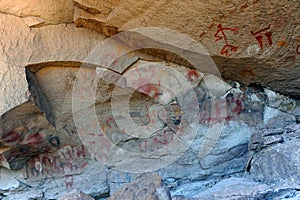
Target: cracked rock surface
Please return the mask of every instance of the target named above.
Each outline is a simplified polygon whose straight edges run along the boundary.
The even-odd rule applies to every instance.
[[[157,200],[232,199],[299,199],[300,100],[299,39],[299,0],[272,1],[248,0],[224,1],[210,1],[122,0],[51,0],[42,2],[35,0],[0,0],[0,189],[0,199],[6,200],[25,199],[38,200],[67,199],[153,199]]]

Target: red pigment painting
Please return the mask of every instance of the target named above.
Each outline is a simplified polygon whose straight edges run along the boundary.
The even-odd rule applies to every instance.
[[[232,53],[233,52],[237,51],[238,47],[228,43],[227,37],[225,33],[225,31],[230,31],[234,33],[234,34],[238,33],[238,29],[237,27],[231,28],[226,28],[222,27],[222,24],[217,25],[218,29],[214,36],[216,42],[223,39],[225,43],[225,44],[222,49],[220,53],[222,54],[220,55],[224,55],[228,56],[229,52],[229,49]]]
[[[271,25],[269,25],[269,26],[260,30],[254,32],[252,31],[249,32],[254,36],[255,36],[256,39],[259,44],[261,49],[263,48],[263,37],[264,35],[267,39],[267,41],[270,47],[272,46],[272,32],[270,30]]]

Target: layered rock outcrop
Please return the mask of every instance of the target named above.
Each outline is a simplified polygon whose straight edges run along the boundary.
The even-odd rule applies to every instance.
[[[214,1],[205,2],[189,1],[191,2],[175,1],[154,1],[148,0],[136,2],[137,1],[108,1],[102,4],[95,1],[81,1],[75,1],[74,21],[76,25],[80,27],[90,28],[106,35],[110,36],[119,32],[136,28],[149,27],[158,27],[169,28],[176,31],[190,35],[195,40],[200,42],[205,46],[217,65],[224,78],[231,79],[247,84],[254,82],[258,82],[290,96],[299,97],[299,91],[294,90],[299,86],[299,25],[298,18],[299,2],[295,1],[278,1],[274,2],[264,1],[244,1],[242,0],[233,2],[223,1],[214,2]],[[162,53],[151,52],[160,57]]]
[[[1,46],[0,57],[0,116],[0,199],[57,199],[67,198],[106,199],[258,199],[298,198],[299,194],[298,172],[299,168],[298,156],[300,103],[299,71],[299,1],[221,1],[217,2],[175,1],[100,1],[87,0],[49,1],[44,4],[34,1],[0,1]],[[137,173],[156,171],[140,177]]]

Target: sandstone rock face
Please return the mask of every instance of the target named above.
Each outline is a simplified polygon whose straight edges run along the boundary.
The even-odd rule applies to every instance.
[[[196,122],[198,137],[186,137],[186,142],[190,144],[195,143],[193,148],[184,160],[188,160],[199,173],[194,174],[192,179],[209,176],[218,173],[223,173],[219,171],[228,167],[227,173],[243,172],[248,141],[254,128],[259,125],[263,127],[263,103],[265,97],[263,93],[247,92],[241,90],[251,90],[246,88],[231,91],[226,96],[226,100],[216,97],[213,93],[219,94],[213,87],[205,87],[202,82],[210,83],[211,75],[207,80],[205,75],[202,79],[199,75],[198,80],[190,80],[192,84],[201,86],[195,88],[196,102],[188,98],[177,97],[180,103],[185,101],[189,103],[181,105],[181,110],[189,114],[185,116],[188,121],[191,113],[190,109],[195,109],[195,105],[201,108],[201,116]],[[109,83],[108,79],[104,77],[97,86],[94,103],[96,101],[95,110],[101,127],[109,139],[116,147],[110,145],[109,141],[101,143],[95,143],[94,136],[88,133],[97,134],[96,128],[79,133],[82,140],[94,156],[101,160],[121,148],[136,152],[136,159],[131,162],[125,159],[129,169],[138,163],[145,163],[148,158],[155,155],[161,157],[152,151],[162,148],[166,144],[172,144],[175,134],[171,132],[177,130],[183,116],[175,112],[176,105],[171,106],[167,103],[175,100],[171,95],[166,103],[162,102],[164,95],[156,95],[160,88],[141,88],[131,96],[131,101],[129,105],[130,115],[135,123],[142,125],[148,122],[147,111],[154,104],[160,102],[167,112],[167,116],[162,116],[158,113],[160,119],[156,119],[158,127],[164,131],[155,136],[145,139],[128,132],[132,122],[124,123],[118,120],[127,115],[126,110],[118,109],[118,104],[114,105],[113,95],[119,90]],[[78,125],[73,123],[73,116],[80,110],[84,124],[88,124],[92,117],[81,111],[88,111],[88,106],[83,104],[74,110],[71,106],[76,99],[72,99],[72,95],[79,68],[73,67],[61,67],[49,66],[34,72],[36,68],[30,68],[27,74],[33,74],[29,77],[35,77],[36,86],[31,89],[34,96],[44,96],[40,104],[49,106],[48,118],[52,119],[57,129],[71,134],[76,132]],[[157,63],[146,61],[139,61],[130,68],[135,72],[145,65],[163,65],[167,69],[166,63]],[[212,143],[212,149],[203,149],[204,143],[208,142],[211,130],[220,131]],[[177,65],[172,65],[173,68],[181,72],[183,77],[192,72],[200,73]],[[117,159],[122,156],[118,155],[115,160],[110,158],[109,164],[115,167],[124,164]],[[96,70],[91,69],[81,69],[87,77],[92,77]],[[84,85],[79,93],[82,97],[88,95],[94,96],[87,91]],[[98,153],[103,147],[112,152],[103,152],[100,156],[92,146],[96,148]],[[119,97],[115,96],[121,106],[126,106],[129,102],[121,101]],[[179,153],[175,151],[169,155],[176,159]],[[178,167],[184,167],[187,161],[179,162]],[[178,178],[191,177],[184,174],[177,174]],[[211,125],[217,127],[224,125],[223,129],[210,128]],[[238,167],[230,167],[233,163],[241,163]],[[234,160],[230,163],[226,161],[236,158],[242,161]],[[136,75],[127,77],[127,82]],[[227,83],[214,81],[221,85]],[[149,99],[145,94],[154,97]],[[138,81],[146,81],[143,77]],[[211,98],[219,99],[211,102]],[[255,96],[256,100],[249,101]],[[136,129],[136,133],[143,129]],[[89,82],[88,78],[83,82]],[[113,111],[117,108],[117,114]],[[150,71],[146,73],[156,73]],[[207,90],[212,88],[212,92]],[[55,84],[52,83],[55,78]],[[161,80],[166,79],[164,76]]]
[[[70,0],[56,0],[46,1],[42,3],[36,0],[30,1],[19,0],[13,2],[8,0],[0,1],[0,9],[2,13],[8,13],[17,16],[24,17],[31,21],[34,17],[36,22],[32,26],[38,26],[50,24],[69,23],[73,22],[73,2]]]
[[[44,62],[59,61],[82,61],[87,55],[104,37],[87,30],[77,29],[72,25],[58,25],[48,26],[38,29],[30,29],[26,23],[25,18],[20,18],[10,15],[0,14],[1,31],[1,40],[6,42],[1,43],[0,45],[3,50],[0,54],[1,66],[0,74],[1,84],[0,95],[1,93],[0,110],[0,114],[2,114],[16,106],[28,100],[30,94],[27,90],[28,85],[25,77],[24,70],[25,66]]]
[[[28,100],[28,98],[29,94],[27,90],[28,84],[25,77],[24,68],[22,68],[13,64],[7,63],[3,61],[0,61],[1,68],[0,73],[1,85],[0,92],[1,98],[2,96],[0,103],[0,113],[1,115],[5,113],[7,111],[24,102]],[[26,94],[27,91],[27,96]]]
[[[1,64],[1,68],[0,72],[1,76],[1,87],[0,92],[1,96],[0,111],[1,115],[7,111],[20,104],[26,101],[26,93],[28,85],[24,74],[24,70],[18,62],[10,59],[9,60],[10,52],[17,44],[16,39],[22,31],[23,36],[22,43],[23,45],[18,45],[22,50],[28,44],[30,39],[28,36],[29,29],[25,23],[20,23],[22,20],[16,17],[10,17],[15,19],[14,22],[9,20],[9,16],[1,14],[1,36],[2,40],[7,42],[1,44],[1,49],[3,49],[0,55]],[[19,24],[18,28],[20,31],[13,31],[13,23]],[[19,56],[22,56],[22,51],[18,51],[15,55],[19,55],[14,59],[18,59]]]
[[[75,7],[75,23],[79,26],[93,29],[110,36],[124,30],[129,30],[134,28],[149,27],[160,27],[169,28],[187,34],[197,41],[201,42],[208,50],[213,57],[224,78],[236,80],[247,84],[257,82],[281,92],[299,98],[299,91],[295,91],[299,84],[298,80],[299,74],[299,35],[299,24],[297,20],[299,17],[299,2],[295,0],[293,1],[283,1],[270,3],[269,1],[241,1],[231,2],[223,1],[216,3],[212,1],[208,2],[157,1],[145,0],[138,3],[134,1],[115,1],[108,3],[98,4],[95,2],[81,0],[76,2]],[[243,65],[237,64],[243,61]],[[270,74],[266,78],[265,74]]]
[[[77,128],[78,124],[73,122],[74,115],[81,112],[84,123],[89,124],[91,120],[90,116],[81,111],[88,111],[89,107],[84,104],[80,107],[72,107],[72,100],[74,103],[74,90],[80,69],[86,77],[85,81],[94,83],[93,76],[104,70],[99,67],[80,68],[72,62],[47,63],[40,66],[35,65],[27,68],[27,74],[33,101],[43,109],[46,113],[42,115],[43,120],[49,119],[55,128],[49,125],[58,135],[60,143],[56,152],[41,151],[39,155],[32,154],[28,155],[21,151],[17,152],[28,159],[26,163],[22,182],[30,185],[34,182],[39,182],[48,177],[53,177],[57,181],[66,182],[67,188],[71,189],[72,180],[82,187],[82,176],[91,176],[99,170],[105,170],[104,166],[92,164],[88,161],[91,156],[109,167],[134,172],[140,166],[154,168],[145,161],[155,155],[159,162],[160,157],[154,151],[162,148],[166,145],[170,145],[176,135],[174,134],[184,119],[188,120],[191,113],[190,109],[195,109],[197,105],[201,113],[196,124],[197,136],[193,138],[182,135],[182,139],[191,144],[190,148],[179,158],[175,151],[168,157],[177,161],[165,168],[160,169],[159,172],[167,186],[171,189],[172,195],[183,195],[187,197],[191,197],[189,190],[196,187],[196,194],[207,189],[206,179],[211,179],[212,183],[219,178],[227,175],[243,173],[247,160],[247,149],[249,138],[256,129],[265,127],[264,121],[273,122],[279,115],[264,115],[266,105],[269,101],[268,96],[260,86],[242,87],[236,87],[237,83],[227,84],[214,76],[201,73],[183,66],[161,62],[145,61],[140,54],[139,61],[129,65],[128,70],[122,75],[126,79],[127,87],[121,82],[113,81],[112,77],[120,78],[120,74],[107,70],[96,85],[95,96],[92,100],[98,120],[104,132],[108,138],[107,143],[94,139],[97,133],[95,128],[85,127],[91,132],[83,137]],[[168,67],[179,72],[179,77],[186,77],[193,89],[197,101],[193,102],[191,91],[176,92],[178,100],[174,101],[175,96],[152,86],[137,87],[135,92],[131,96],[129,103],[130,116],[136,124],[141,125],[151,123],[152,117],[148,112],[157,111],[150,107],[158,102],[164,107],[166,114],[158,113],[158,125],[170,131],[160,133],[145,139],[135,135],[126,135],[127,131],[121,122],[117,123],[120,118],[113,115],[113,106],[118,108],[118,115],[126,115],[118,105],[127,105],[122,98],[126,97],[126,89],[135,87],[129,83],[140,79],[137,71],[141,70],[141,75],[154,73],[151,77],[155,77],[155,66],[163,66],[166,71]],[[137,176],[115,172],[103,173],[101,181],[108,182],[112,195],[122,184],[132,181]],[[56,198],[58,194],[64,193],[62,188],[55,188],[50,181],[42,185],[48,191],[43,195],[48,198]],[[107,185],[95,184],[98,190],[97,195],[91,191],[84,192],[93,196],[103,196],[108,195]],[[127,155],[115,153],[117,148],[139,153],[134,159],[124,159]],[[78,84],[82,87],[79,93],[84,100],[89,99],[93,96],[84,84]],[[14,109],[4,115],[6,119],[15,117]],[[30,106],[26,111],[30,113],[36,108],[30,103],[26,103]],[[223,84],[230,90],[226,92],[220,92]],[[218,135],[211,135],[211,130],[220,131]],[[97,168],[96,171],[88,171],[88,166]],[[152,66],[152,71],[142,67],[146,65]],[[38,197],[41,192],[34,187]],[[289,121],[285,123],[294,124],[295,120]],[[166,77],[161,75],[163,80],[170,80]],[[81,137],[83,144],[79,141],[78,133]],[[279,105],[283,104],[284,100],[279,100]],[[186,100],[187,104],[178,105]],[[108,142],[112,142],[116,146],[111,146]],[[10,194],[11,198],[19,194]],[[290,113],[294,112],[295,108],[291,108]],[[114,160],[110,157],[119,158],[119,160]],[[183,111],[190,114],[184,116]],[[125,161],[127,166],[122,169]],[[125,93],[115,93],[121,90]],[[201,181],[198,185],[193,182]],[[117,100],[117,104],[111,104]],[[45,141],[45,145],[51,144]],[[87,187],[91,184],[87,181]],[[116,100],[112,99],[115,94]],[[292,114],[287,115],[295,118]],[[151,81],[146,79],[146,83]],[[130,76],[125,75],[134,73]]]
[[[0,60],[0,167],[0,199],[64,199],[68,198],[121,199],[291,199],[299,198],[299,158],[297,154],[299,147],[300,96],[299,81],[299,4],[298,0],[271,1],[210,1],[206,2],[190,1],[157,1],[147,0],[139,1],[51,0],[46,2],[17,0],[13,2],[5,0],[0,2],[1,43]]]
[[[37,29],[30,29],[24,19],[8,15],[1,14],[2,34],[1,36],[6,43],[2,44],[4,50],[1,57],[2,61],[16,65],[20,67],[23,67],[34,64],[55,61],[82,61],[93,48],[103,40],[103,36],[99,35],[87,30],[77,29],[72,25],[64,25],[66,24],[48,26]],[[24,49],[28,49],[28,51],[24,51]]]

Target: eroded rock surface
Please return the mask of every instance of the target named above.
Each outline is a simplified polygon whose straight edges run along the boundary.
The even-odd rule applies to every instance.
[[[179,136],[191,145],[181,154],[176,154],[182,151],[174,151],[168,154],[168,159],[174,159],[170,166],[163,168],[158,171],[172,195],[181,195],[190,198],[216,184],[220,178],[236,174],[241,176],[246,168],[247,158],[248,142],[252,134],[258,129],[276,124],[277,115],[266,115],[266,108],[274,107],[264,89],[257,85],[246,87],[233,82],[226,83],[215,76],[207,74],[175,64],[159,61],[145,61],[141,55],[140,60],[131,64],[120,62],[129,68],[123,75],[123,79],[117,72],[106,69],[104,74],[95,86],[93,76],[103,72],[103,68],[92,66],[85,68],[81,68],[75,63],[48,63],[41,66],[28,66],[27,71],[32,99],[45,113],[34,107],[42,116],[43,120],[49,119],[48,126],[58,135],[60,144],[55,151],[44,151],[37,154],[28,155],[21,151],[17,152],[28,159],[24,168],[22,182],[29,185],[35,182],[41,183],[44,188],[48,188],[45,197],[52,198],[63,193],[62,188],[55,188],[51,182],[42,183],[40,182],[51,177],[55,180],[65,181],[68,189],[74,189],[72,180],[76,180],[76,187],[81,184],[82,176],[91,176],[98,171],[107,170],[103,165],[96,165],[88,161],[94,158],[108,166],[108,171],[103,174],[102,179],[107,184],[103,185],[95,184],[98,192],[86,191],[91,196],[104,196],[113,195],[124,183],[129,183],[137,177],[131,173],[141,169],[153,169],[152,165],[146,160],[159,161],[158,166],[164,161],[164,155],[155,152],[171,144]],[[129,115],[136,125],[155,124],[163,130],[147,138],[141,138],[138,130],[129,134],[128,123],[121,122],[128,113],[120,105],[128,105]],[[184,77],[192,87],[186,91],[173,88],[174,95],[167,90],[148,83],[157,81],[156,76],[165,81],[159,84],[176,83],[177,78],[171,79],[173,70],[179,71],[177,77]],[[192,120],[195,126],[196,133],[195,138],[190,137],[190,128],[185,129],[184,120]],[[95,91],[95,98],[85,84],[76,85],[81,70],[84,83],[92,84]],[[287,119],[293,118],[292,122],[286,119],[286,125],[295,123],[294,111],[297,106],[288,109]],[[85,112],[91,108],[87,105],[94,106],[97,119],[93,120]],[[102,135],[97,132],[94,123],[100,124],[107,138],[103,141]],[[134,158],[124,154],[120,154],[118,149],[124,149],[130,152],[138,153]],[[165,69],[164,74],[155,75],[155,66],[161,66]],[[128,103],[126,99],[127,90],[135,88]],[[73,120],[76,115],[85,123],[79,126]],[[80,99],[84,100],[74,111],[73,102]],[[155,105],[160,104],[165,109],[163,113],[156,109]],[[4,115],[11,118],[15,116],[13,110]],[[199,109],[200,115],[191,115],[194,109]],[[279,99],[277,104],[282,106],[286,99]],[[74,96],[74,90],[77,86],[79,96]],[[90,167],[97,167],[96,171],[87,171]],[[142,76],[153,73],[152,79]],[[41,193],[37,187],[33,187],[37,194]],[[126,172],[114,171],[110,168],[115,168]],[[151,70],[141,67],[151,65]],[[85,128],[84,124],[91,124]],[[280,119],[285,119],[282,114]],[[120,64],[116,67],[122,68]],[[196,101],[192,98],[194,94]],[[110,188],[109,192],[106,187]]]
[[[2,153],[1,165],[12,169],[21,169],[25,163],[31,156],[38,155],[45,152],[54,152],[58,150],[62,142],[60,138],[54,128],[47,120],[44,113],[43,113],[31,102],[27,102],[13,109],[8,113],[2,115],[0,122],[1,131],[0,132],[1,141],[0,144],[1,148],[7,148]]]
[[[262,84],[282,93],[299,98],[298,82],[299,72],[299,24],[297,20],[299,17],[299,1],[279,1],[270,3],[261,1],[241,1],[232,2],[222,1],[217,3],[210,1],[209,2],[155,1],[147,0],[138,2],[132,1],[119,1],[105,2],[101,5],[95,1],[88,1],[80,0],[75,2],[75,23],[80,27],[89,28],[110,36],[121,31],[145,27],[159,27],[168,28],[183,33],[187,34],[197,41],[200,41],[209,51],[221,72],[224,78],[236,80],[247,84],[257,82]],[[162,56],[161,52],[151,52],[158,56]]]
[[[298,140],[300,108],[299,69],[299,4],[298,0],[286,1],[221,1],[217,2],[132,0],[119,1],[71,0],[51,0],[46,2],[17,0],[13,1],[1,0],[0,5],[1,42],[0,63],[0,116],[0,165],[4,167],[0,169],[0,198],[5,200],[16,199],[56,199],[76,190],[78,195],[84,193],[95,199],[107,198],[116,199],[170,199],[169,190],[174,199],[298,199],[299,171]],[[144,171],[156,171],[163,179],[154,174],[147,174],[137,179]],[[135,28],[143,28],[129,32],[125,32]],[[246,170],[247,178],[241,178]]]
[[[76,191],[78,190],[73,190],[73,191],[67,194],[66,195],[59,198],[57,199],[60,200],[93,200],[95,199],[91,197],[82,192]]]
[[[1,198],[6,200],[23,199],[29,199],[31,198],[36,199],[40,198],[49,199],[56,199],[69,193],[75,190],[83,192],[96,199],[99,198],[105,198],[109,196],[109,186],[106,177],[106,171],[102,164],[92,161],[91,161],[82,168],[86,170],[77,171],[80,168],[76,168],[76,161],[70,163],[74,166],[60,164],[61,170],[65,169],[64,174],[56,172],[57,169],[45,169],[42,173],[34,172],[34,174],[26,177],[26,171],[22,170],[16,171],[9,171],[1,168],[1,182],[11,183],[9,188],[5,185],[1,185]]]
[[[211,200],[218,199],[223,200],[230,199],[234,200],[243,199],[280,199],[292,197],[298,192],[293,188],[281,186],[282,187],[272,187],[268,185],[262,183],[256,182],[250,179],[244,178],[230,178],[222,181],[214,186],[199,194],[191,199],[198,199]]]
[[[157,174],[153,173],[147,173],[138,178],[133,182],[125,186],[118,192],[111,196],[108,200],[116,200],[120,199],[129,200],[133,199],[150,200],[171,200],[171,198],[168,190],[164,187],[160,177]]]
[[[4,0],[0,2],[0,9],[2,13],[7,13],[21,17],[25,17],[26,21],[31,22],[35,22],[30,26],[38,26],[50,24],[69,23],[73,22],[73,4],[72,0],[54,0],[46,1],[41,4],[41,2],[35,0],[29,1],[24,0],[20,0],[12,2],[8,0]]]
[[[298,151],[299,149],[299,131],[300,125],[295,125],[279,129],[268,129],[257,132],[252,135],[249,145],[249,158],[247,170],[251,176],[260,181],[271,183],[282,182],[293,186],[298,187],[299,159]]]
[[[0,45],[2,50],[0,54],[0,63],[1,67],[0,74],[1,85],[0,93],[1,97],[0,106],[0,115],[20,104],[28,100],[30,96],[28,92],[28,86],[24,72],[24,67],[31,64],[44,63],[55,61],[82,61],[94,47],[98,45],[103,40],[103,36],[88,30],[78,29],[72,24],[63,24],[47,26],[37,29],[31,29],[26,23],[25,18],[21,18],[14,16],[1,13],[0,16],[1,32],[0,36],[2,41]]]

